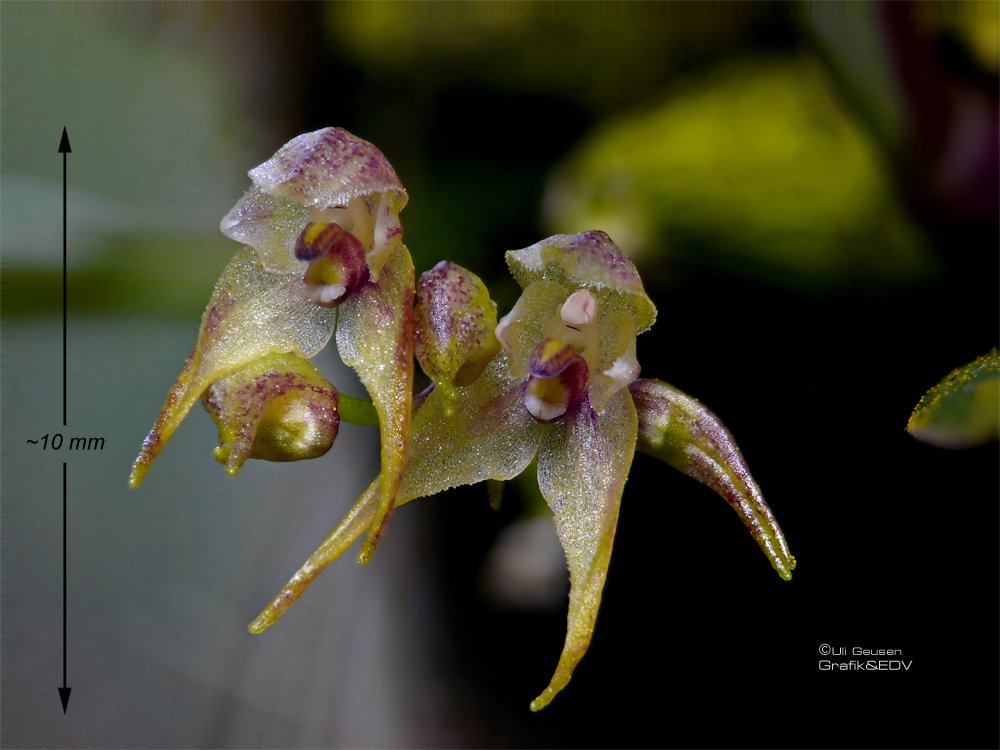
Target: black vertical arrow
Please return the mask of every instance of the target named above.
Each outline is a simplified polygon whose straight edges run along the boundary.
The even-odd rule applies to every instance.
[[[63,461],[63,566],[62,570],[63,576],[63,628],[62,635],[63,657],[63,675],[62,686],[58,689],[64,713],[66,713],[71,690],[67,685],[67,488],[67,464]]]
[[[63,254],[63,338],[63,425],[67,427],[67,314],[67,154],[72,152],[67,132],[64,126],[58,151],[63,154],[63,220],[62,224]]]
[[[72,151],[66,129],[64,126],[58,151],[63,154],[63,326],[63,425],[67,426],[67,154]],[[67,464],[63,462],[62,514],[63,564],[62,570],[63,584],[63,617],[62,640],[63,672],[62,686],[58,690],[64,713],[66,713],[71,690],[67,685],[67,477]]]

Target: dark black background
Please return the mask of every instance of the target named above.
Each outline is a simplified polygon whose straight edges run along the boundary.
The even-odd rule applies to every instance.
[[[950,452],[919,443],[905,432],[906,419],[922,394],[954,367],[972,360],[997,343],[997,213],[970,219],[917,194],[898,170],[900,196],[942,264],[937,278],[912,288],[803,293],[698,266],[640,267],[659,310],[659,323],[638,340],[644,375],[660,377],[702,400],[722,418],[735,436],[799,559],[792,582],[777,577],[731,510],[709,491],[645,455],[637,455],[625,492],[615,547],[594,638],[569,687],[538,716],[525,710],[552,673],[565,631],[564,611],[531,614],[500,610],[483,599],[476,581],[490,543],[522,506],[512,491],[498,514],[486,507],[480,487],[457,490],[420,505],[428,517],[424,543],[440,588],[437,602],[449,615],[441,647],[470,719],[469,736],[488,746],[841,747],[994,747],[997,738],[998,466],[996,445]],[[390,156],[398,138],[404,182],[413,141],[433,176],[414,166],[409,191],[441,194],[480,172],[472,218],[455,211],[471,238],[465,261],[489,279],[504,274],[500,251],[526,246],[544,235],[534,222],[546,174],[596,117],[578,102],[555,94],[517,92],[462,74],[415,92],[388,78],[375,80],[331,51],[316,75],[335,65],[353,86],[334,114],[354,116]],[[819,669],[823,644],[838,648],[900,649],[909,671],[838,672]],[[785,52],[807,46],[795,21],[773,8],[754,21],[749,47]],[[403,104],[419,98],[426,124],[421,134],[398,135],[379,98],[398,95]],[[315,111],[298,113],[303,130],[332,116],[314,96]],[[425,226],[406,229],[415,253]],[[712,61],[693,57],[692,69]]]

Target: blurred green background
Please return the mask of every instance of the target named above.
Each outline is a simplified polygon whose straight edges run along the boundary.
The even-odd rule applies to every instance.
[[[846,4],[764,3],[3,3],[0,7],[0,243],[2,247],[2,728],[4,747],[887,746],[997,745],[997,447],[947,453],[913,441],[903,427],[923,391],[998,342],[997,3]],[[494,513],[479,486],[411,505],[397,514],[375,561],[363,570],[347,558],[329,569],[274,630],[255,638],[243,628],[332,527],[377,470],[377,438],[370,430],[346,426],[328,457],[301,465],[252,464],[232,480],[210,459],[215,434],[207,415],[192,413],[137,493],[125,487],[129,464],[191,345],[212,284],[235,249],[216,226],[248,185],[245,173],[297,133],[337,124],[380,147],[411,194],[402,218],[418,272],[447,257],[481,274],[505,313],[517,297],[502,254],[556,232],[604,229],[634,258],[659,309],[659,323],[638,341],[643,375],[661,377],[706,402],[732,429],[801,562],[790,585],[778,580],[732,513],[707,490],[640,455],[625,492],[617,541],[593,643],[568,689],[540,716],[526,708],[553,670],[565,629],[565,580],[551,527],[530,522],[535,500],[517,484]],[[915,666],[908,674],[834,674],[817,670],[819,644],[902,649]],[[68,426],[61,426],[61,128],[68,130]],[[69,712],[61,712],[61,461],[69,463]],[[25,441],[50,433],[106,437],[104,451],[47,453]],[[361,393],[331,347],[316,362],[344,392]]]

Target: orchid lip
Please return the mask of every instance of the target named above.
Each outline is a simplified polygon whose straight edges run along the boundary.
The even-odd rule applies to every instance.
[[[309,294],[309,298],[318,305],[325,306],[333,306],[333,304],[339,302],[346,292],[347,286],[340,284],[327,284],[323,285],[310,285]]]
[[[544,423],[552,422],[563,416],[566,412],[568,408],[568,404],[555,404],[547,401],[527,391],[524,400],[525,407],[534,418]]]

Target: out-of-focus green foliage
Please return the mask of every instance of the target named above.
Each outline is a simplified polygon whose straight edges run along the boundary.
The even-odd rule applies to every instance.
[[[960,0],[946,4],[946,12],[933,14],[926,13],[928,20],[958,36],[982,68],[995,74],[1000,71],[1000,4],[993,0]]]
[[[85,256],[85,262],[74,263],[75,238],[70,237],[69,306],[76,313],[94,313],[116,308],[147,316],[164,316],[197,323],[205,298],[211,291],[214,278],[224,265],[233,244],[217,232],[153,233],[128,233],[104,236],[104,244]],[[51,264],[51,258],[42,267],[7,263],[5,254],[3,302],[5,313],[19,315],[50,315],[58,312],[62,286],[61,268]]]
[[[809,4],[804,4],[801,16],[804,28],[810,32],[830,67],[834,70],[840,85],[851,92],[857,116],[863,119],[868,128],[884,147],[898,149],[906,127],[905,105],[886,36],[880,29],[876,19],[880,9],[876,3],[865,4],[859,3],[850,5],[852,12],[841,12],[843,7]]]
[[[502,88],[524,92],[556,92],[576,99],[601,110],[639,97],[662,81],[663,71],[737,41],[761,13],[750,3],[665,3],[535,2],[417,3],[393,2],[331,3],[327,6],[328,31],[340,51],[367,68],[406,77],[420,75],[422,87],[450,81],[476,79]]]
[[[915,124],[907,111],[899,61],[894,55],[889,25],[882,16],[884,9],[875,3],[827,4],[804,3],[801,15],[804,28],[808,30],[837,76],[842,87],[847,91],[858,114],[887,149],[898,152],[904,149],[908,132]],[[949,35],[982,70],[996,75],[1000,66],[1000,3],[952,0],[945,3],[916,3],[913,8],[918,28],[929,38]]]
[[[967,365],[957,368],[924,395],[914,410],[907,425],[907,430],[919,440],[942,448],[966,448],[984,444],[1000,438],[1000,352],[995,348]]]
[[[547,192],[546,208],[551,230],[562,231],[574,226],[602,227],[638,256],[647,252],[695,263],[712,263],[766,276],[769,280],[817,287],[872,286],[915,279],[930,271],[931,259],[892,195],[890,180],[869,140],[831,99],[821,73],[805,59],[747,61],[692,81],[655,109],[614,122],[595,131],[557,173]]]

